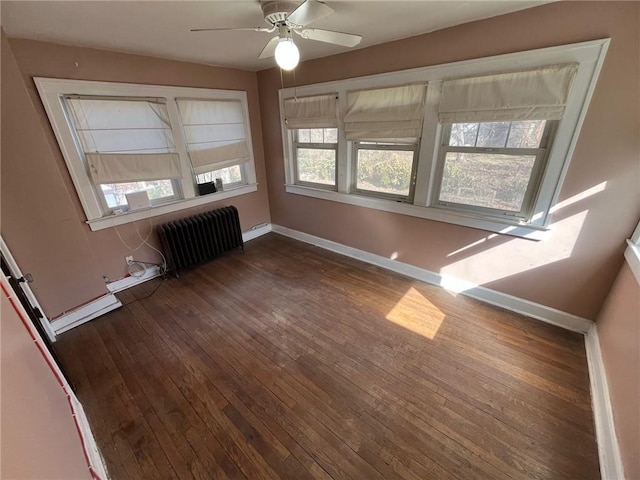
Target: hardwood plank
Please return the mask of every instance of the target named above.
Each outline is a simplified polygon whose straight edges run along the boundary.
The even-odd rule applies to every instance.
[[[113,478],[343,478],[562,479],[599,477],[583,337],[413,280],[294,240],[272,234],[248,242],[244,252],[234,252],[163,283],[149,297],[129,295],[129,305],[64,334],[56,346],[86,411]]]

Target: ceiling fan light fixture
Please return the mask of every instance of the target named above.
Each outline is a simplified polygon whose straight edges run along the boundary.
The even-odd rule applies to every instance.
[[[275,50],[275,56],[276,62],[281,69],[288,71],[293,70],[298,64],[300,57],[299,50],[291,38],[281,38],[278,43]]]

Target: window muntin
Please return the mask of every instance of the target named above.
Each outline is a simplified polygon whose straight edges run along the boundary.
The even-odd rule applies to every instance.
[[[369,195],[411,202],[413,197],[417,159],[417,144],[413,143],[407,144],[388,142],[353,142],[354,184],[351,191]]]
[[[336,180],[338,133],[338,128],[307,128],[293,130],[294,141],[295,171],[295,184],[315,186],[322,188],[336,189],[337,185]]]
[[[444,125],[442,132],[442,145],[438,160],[437,177],[438,182],[434,195],[434,205],[444,208],[501,216],[508,215],[526,219],[530,214],[535,195],[538,188],[551,137],[557,122],[541,120],[529,121],[458,123]]]

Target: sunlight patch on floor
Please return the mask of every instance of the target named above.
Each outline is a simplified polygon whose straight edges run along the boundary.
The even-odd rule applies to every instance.
[[[434,339],[446,315],[441,311],[412,286],[387,315],[386,319],[413,332],[432,340]]]

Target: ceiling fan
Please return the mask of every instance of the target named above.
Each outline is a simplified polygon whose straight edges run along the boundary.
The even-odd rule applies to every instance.
[[[323,2],[316,0],[307,0],[303,2],[288,0],[261,0],[261,5],[265,21],[272,27],[224,28],[211,28],[191,29],[192,32],[213,31],[251,31],[271,33],[277,32],[277,36],[273,37],[266,45],[260,54],[258,58],[267,58],[275,56],[277,64],[284,70],[292,70],[299,62],[299,51],[293,40],[293,32],[303,38],[349,47],[353,47],[359,44],[363,37],[359,35],[313,28],[306,28],[306,26],[331,14],[335,11]]]

